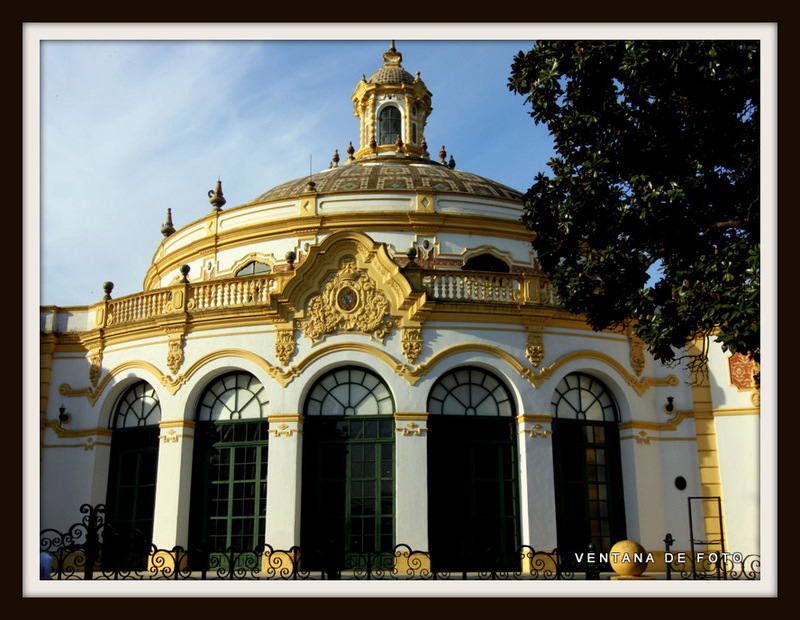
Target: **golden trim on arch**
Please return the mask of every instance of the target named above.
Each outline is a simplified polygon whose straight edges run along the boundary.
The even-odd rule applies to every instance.
[[[429,360],[419,365],[408,374],[418,379],[427,373],[429,369],[442,360],[455,354],[463,352],[482,352],[491,354],[505,361],[517,371],[521,376],[529,381],[537,388],[548,379],[562,366],[574,360],[581,359],[593,359],[603,362],[616,370],[626,383],[640,396],[649,388],[655,386],[678,385],[678,379],[674,375],[664,378],[646,378],[638,379],[627,371],[623,365],[613,358],[605,354],[588,350],[581,350],[566,354],[538,372],[524,365],[507,352],[495,346],[478,343],[464,343],[449,347],[432,356]]]

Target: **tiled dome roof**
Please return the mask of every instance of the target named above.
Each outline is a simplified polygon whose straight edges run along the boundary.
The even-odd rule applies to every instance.
[[[383,54],[384,66],[376,71],[367,79],[367,83],[376,84],[411,83],[416,79],[401,66],[402,56],[395,48],[393,40],[389,50]]]
[[[400,66],[388,67],[384,66],[370,76],[367,80],[368,83],[378,84],[401,83],[405,82],[408,83],[413,82],[415,78],[407,71]]]
[[[319,193],[393,191],[413,191],[419,188],[431,188],[437,191],[480,195],[517,201],[521,200],[522,194],[517,190],[469,172],[451,169],[446,166],[430,162],[371,162],[363,160],[356,163],[330,169],[314,174],[311,178],[307,176],[284,183],[269,190],[252,201],[259,202],[299,195],[309,191],[309,179],[315,183],[314,189]]]

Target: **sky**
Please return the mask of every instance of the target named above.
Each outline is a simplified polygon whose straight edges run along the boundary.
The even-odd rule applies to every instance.
[[[211,210],[207,195],[220,179],[227,209],[250,201],[275,185],[328,168],[336,148],[344,161],[349,140],[359,147],[359,123],[353,112],[351,96],[361,77],[380,69],[390,38],[373,40],[42,40],[40,48],[40,305],[89,305],[102,299],[104,281],[114,282],[113,298],[141,291],[145,275],[162,238],[160,229],[170,208],[176,229],[205,216]],[[433,158],[443,146],[456,161],[456,167],[525,191],[552,154],[552,143],[546,127],[537,126],[529,115],[522,96],[509,92],[507,83],[514,54],[532,47],[534,39],[492,40],[419,40],[396,38],[395,44],[407,72],[419,74],[434,97],[425,135]]]

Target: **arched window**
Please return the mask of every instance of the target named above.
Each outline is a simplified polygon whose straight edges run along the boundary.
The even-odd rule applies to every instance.
[[[109,474],[106,501],[106,519],[122,542],[120,549],[123,553],[146,554],[152,538],[158,461],[158,441],[161,412],[160,404],[154,389],[147,382],[139,381],[126,390],[116,403],[110,421],[112,433]]]
[[[625,524],[617,407],[613,396],[606,386],[596,378],[584,373],[572,373],[564,377],[553,393],[551,408],[553,419],[553,446],[556,492],[558,547],[569,554],[586,552],[589,543],[594,543],[596,552],[608,552],[614,543],[625,538]]]
[[[489,253],[483,253],[466,260],[462,268],[463,270],[486,271],[500,273],[510,273],[510,267],[506,262],[495,256]]]
[[[601,382],[589,375],[581,373],[573,373],[566,376],[555,389],[552,402],[552,413],[555,418],[607,422],[618,422],[618,417],[616,405],[611,394]]]
[[[478,368],[459,368],[445,375],[435,384],[429,396],[428,411],[431,415],[502,416],[513,416],[514,410],[513,402],[507,388],[493,374]]]
[[[201,399],[197,415],[197,421],[210,421],[262,418],[267,401],[263,385],[252,374],[241,372],[231,372],[215,380],[206,390]]]
[[[366,554],[392,554],[394,547],[394,401],[386,384],[373,372],[353,366],[332,371],[321,377],[312,388],[306,401],[303,441],[303,485],[301,539],[304,561],[315,567],[323,556],[328,567],[340,570],[347,567],[356,568],[368,559]]]
[[[393,105],[388,105],[383,107],[379,114],[379,145],[392,144],[396,142],[397,136],[401,134],[401,114],[398,108]]]
[[[264,541],[265,527],[269,425],[266,415],[267,397],[265,389],[259,380],[249,373],[236,371],[220,376],[207,387],[199,401],[196,417],[192,496],[190,514],[190,545],[194,548],[205,548],[212,552],[223,552],[231,547],[240,552],[252,552]]]
[[[431,389],[428,400],[429,415],[427,424],[429,527],[431,559],[437,570],[453,571],[468,570],[486,570],[500,566],[518,568],[519,527],[518,514],[517,450],[514,401],[507,386],[494,374],[481,368],[466,367],[455,369],[442,376]]]
[[[235,276],[238,277],[267,273],[271,273],[271,266],[265,263],[257,261],[251,261],[235,272]]]

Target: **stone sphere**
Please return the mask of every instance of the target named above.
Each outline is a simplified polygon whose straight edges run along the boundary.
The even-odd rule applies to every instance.
[[[647,569],[646,561],[647,553],[643,546],[636,541],[628,540],[623,540],[614,544],[609,552],[609,562],[612,568],[618,575],[628,577],[635,577],[640,575]]]

